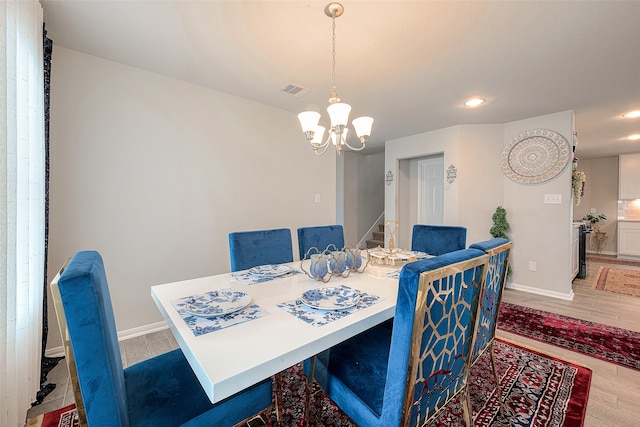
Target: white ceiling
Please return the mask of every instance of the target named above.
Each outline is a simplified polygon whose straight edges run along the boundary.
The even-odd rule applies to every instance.
[[[575,111],[578,136],[577,157],[590,158],[640,151],[640,141],[626,141],[625,136],[640,132],[640,119],[622,119],[622,113],[640,108],[640,1],[373,1],[343,0],[345,14],[337,20],[336,86],[341,99],[353,106],[352,116],[369,115],[375,119],[370,145],[382,148],[384,141],[459,124],[503,123],[571,109]],[[243,0],[209,1],[41,0],[48,35],[54,42],[54,70],[57,45],[162,74],[295,112],[313,107],[324,113],[331,90],[331,21],[322,10],[329,1],[301,1]],[[478,109],[464,109],[461,101],[475,95],[486,97],[489,103]],[[291,83],[312,91],[299,99],[280,90]]]

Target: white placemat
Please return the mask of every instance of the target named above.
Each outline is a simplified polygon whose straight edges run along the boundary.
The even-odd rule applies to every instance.
[[[186,303],[194,297],[192,296],[186,297],[171,301],[172,304],[195,336],[199,336],[258,318],[268,315],[269,313],[256,304],[250,304],[244,308],[238,311],[220,316],[210,317],[195,316],[187,312],[185,308]]]
[[[297,299],[278,304],[276,305],[282,309],[301,320],[315,327],[323,326],[336,320],[373,305],[383,300],[379,296],[362,293],[358,304],[350,308],[337,310],[325,310],[312,308],[304,304],[301,299]],[[348,288],[344,284],[343,287]]]
[[[385,277],[391,279],[399,279],[400,275],[401,269],[399,269],[385,273]]]
[[[243,284],[250,285],[261,283],[284,278],[290,277],[297,274],[302,274],[302,272],[296,269],[292,269],[289,273],[279,276],[272,277],[268,276],[258,276],[250,274],[248,270],[240,272],[231,273],[231,277],[233,281],[237,281]]]

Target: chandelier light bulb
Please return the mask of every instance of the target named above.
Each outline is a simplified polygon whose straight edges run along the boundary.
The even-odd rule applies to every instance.
[[[369,137],[371,133],[372,125],[374,120],[372,117],[365,116],[354,119],[352,123],[355,130],[356,134],[360,139]]]
[[[320,113],[312,111],[306,111],[298,114],[299,121],[300,121],[303,132],[314,131],[318,124],[319,120],[321,116]]]
[[[313,137],[311,141],[310,140],[311,144],[316,145],[321,145],[324,135],[325,130],[326,130],[324,126],[317,126],[315,129]]]
[[[327,111],[330,117],[332,127],[341,126],[347,126],[348,124],[349,115],[351,110],[351,105],[344,103],[335,103],[327,107]]]

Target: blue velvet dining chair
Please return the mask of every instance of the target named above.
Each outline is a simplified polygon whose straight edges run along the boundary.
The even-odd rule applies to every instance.
[[[293,261],[293,249],[290,229],[276,229],[235,232],[229,233],[229,241],[231,270],[232,272],[249,269],[256,266],[262,265],[287,263]]]
[[[466,248],[466,237],[467,231],[465,227],[459,226],[430,225],[417,224],[413,226],[411,248],[414,251],[420,251],[436,256]]]
[[[334,245],[338,251],[345,247],[343,225],[327,225],[325,226],[301,227],[297,229],[298,238],[299,256],[302,260],[311,248],[317,248],[317,251],[313,251],[309,254],[322,252],[330,245]]]
[[[479,320],[472,352],[471,362],[472,368],[482,355],[488,350],[492,369],[496,384],[496,389],[500,404],[502,414],[504,414],[504,408],[499,378],[496,366],[493,348],[500,305],[507,276],[510,252],[512,244],[505,238],[494,238],[489,240],[472,244],[470,248],[484,251],[489,257],[484,284],[481,291],[478,313]]]
[[[272,406],[272,383],[270,379],[261,382],[216,404],[210,402],[181,350],[177,349],[133,365],[123,369],[114,316],[102,256],[96,251],[82,251],[74,255],[64,270],[51,285],[53,298],[66,351],[71,380],[77,402],[79,418],[91,427],[107,426],[111,427],[232,426]]]
[[[314,375],[329,397],[360,427],[378,426],[385,427],[425,425],[453,398],[459,397],[463,408],[465,425],[471,426],[471,410],[466,392],[479,295],[485,275],[485,267],[488,256],[478,249],[466,249],[422,260],[405,265],[400,274],[398,296],[393,327],[376,326],[346,341],[331,348],[327,362],[318,358]]]
[[[299,253],[300,260],[304,259],[309,251],[309,255],[322,252],[330,245],[334,245],[337,251],[345,247],[343,225],[335,225],[301,227],[297,229]],[[324,350],[313,358],[304,360],[304,370],[307,375],[316,358],[327,361],[329,352]],[[316,248],[316,251],[310,249]]]

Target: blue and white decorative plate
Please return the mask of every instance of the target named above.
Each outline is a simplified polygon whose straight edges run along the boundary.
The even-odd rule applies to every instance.
[[[357,305],[360,299],[360,292],[347,287],[321,287],[304,292],[301,297],[301,300],[304,304],[313,308],[329,310],[335,310],[348,308]]]
[[[219,316],[235,312],[242,309],[248,305],[251,301],[250,295],[244,292],[234,291],[226,289],[215,291],[211,291],[201,295],[196,295],[190,298],[185,304],[184,309],[189,313],[196,316],[207,317]]]
[[[249,274],[257,276],[268,277],[276,277],[281,276],[288,273],[292,271],[291,267],[287,265],[275,264],[271,264],[267,265],[263,265],[254,267],[248,270]]]
[[[428,253],[423,252],[419,251],[411,251],[412,254],[418,259],[428,258],[431,257]]]

